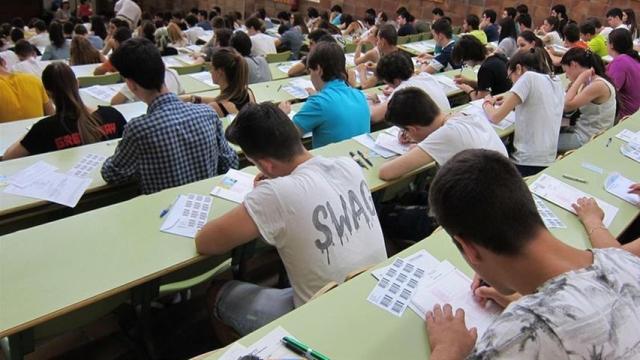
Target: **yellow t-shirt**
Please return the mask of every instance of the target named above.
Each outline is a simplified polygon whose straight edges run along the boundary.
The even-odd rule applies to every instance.
[[[486,45],[488,41],[487,38],[486,33],[482,30],[474,30],[469,32],[469,35],[476,36],[474,37],[478,38],[483,45]]]
[[[602,57],[608,55],[608,51],[605,39],[601,34],[597,34],[590,39],[592,40],[589,40],[588,45],[592,52]]]
[[[44,106],[49,100],[45,90],[40,79],[33,75],[24,73],[17,73],[9,75],[0,75],[0,97],[1,101],[0,110],[0,122],[6,122],[44,116]]]

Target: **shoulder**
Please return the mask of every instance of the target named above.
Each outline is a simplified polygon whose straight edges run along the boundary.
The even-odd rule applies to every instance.
[[[124,119],[123,115],[116,109],[114,107],[108,106],[98,106],[98,107],[94,113],[95,114],[99,115],[102,119],[104,121],[111,120],[115,120],[115,118],[120,118]]]

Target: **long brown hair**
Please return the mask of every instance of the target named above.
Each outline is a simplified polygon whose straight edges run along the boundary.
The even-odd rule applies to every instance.
[[[69,61],[70,65],[79,65],[101,63],[101,59],[99,51],[93,47],[93,46],[83,35],[77,35],[72,38],[70,49],[70,57]]]
[[[181,30],[178,25],[172,22],[167,26],[167,32],[171,43],[176,43],[180,41],[184,41],[186,38]]]
[[[83,144],[87,144],[100,141],[103,136],[101,129],[102,122],[95,116],[89,112],[82,100],[79,93],[78,83],[74,74],[70,67],[62,62],[53,62],[45,68],[42,74],[43,85],[53,99],[56,109],[56,115],[63,124],[62,120],[67,118],[76,120],[79,134]]]
[[[212,67],[216,69],[222,69],[225,75],[227,83],[227,87],[221,91],[220,95],[216,96],[216,101],[228,101],[235,104],[246,103],[250,97],[248,87],[248,66],[244,58],[236,50],[229,48],[222,48],[213,53],[211,60]]]

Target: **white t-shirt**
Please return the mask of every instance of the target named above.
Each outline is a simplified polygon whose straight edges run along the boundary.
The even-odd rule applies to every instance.
[[[273,54],[277,53],[275,42],[275,38],[266,34],[258,32],[250,37],[252,43],[251,56],[265,56],[268,54]]]
[[[553,45],[564,46],[564,42],[561,37],[559,33],[556,31],[552,31],[548,33],[547,34],[545,37],[548,36],[549,40],[549,45]]]
[[[195,44],[199,37],[204,35],[205,33],[204,29],[198,26],[195,26],[190,28],[183,32],[191,44]]]
[[[413,87],[418,88],[422,90],[429,95],[432,100],[437,104],[441,111],[446,112],[450,111],[450,104],[446,94],[439,82],[430,74],[425,72],[413,76],[396,87],[390,95],[389,100],[393,97],[394,93],[402,89]]]
[[[508,157],[507,150],[496,132],[487,120],[476,115],[467,115],[459,113],[453,115],[439,128],[430,134],[422,141],[417,146],[424,151],[430,156],[441,166],[458,153],[467,149],[484,149],[496,151]]]
[[[370,264],[376,264],[387,258],[383,236],[370,191],[359,166],[350,158],[327,158],[316,156],[300,165],[288,176],[263,181],[245,198],[244,205],[266,242],[276,247],[285,267],[294,292],[294,303],[297,308],[310,299],[318,290],[331,281],[341,283],[349,272]]]
[[[45,47],[51,44],[49,36],[49,33],[45,31],[39,34],[37,34],[32,37],[28,40],[31,44],[37,47]]]
[[[131,21],[134,28],[136,27],[140,19],[142,13],[140,7],[132,0],[119,0],[114,7],[114,11],[116,12],[116,16],[121,16]]]
[[[512,154],[515,163],[520,165],[533,166],[547,166],[554,162],[556,157],[559,132],[562,118],[564,102],[564,92],[559,78],[527,70],[516,82],[510,91],[519,97],[522,103],[515,108],[515,121],[514,144],[515,150]]]
[[[47,66],[33,58],[28,59],[20,62],[13,66],[12,72],[17,73],[27,73],[32,74],[40,78],[44,69]]]
[[[165,84],[170,92],[180,95],[184,93],[185,91],[181,84],[179,80],[179,76],[174,69],[166,68],[165,71]],[[120,92],[130,101],[141,101],[128,88],[126,84],[122,86]]]
[[[18,57],[15,53],[16,52],[9,50],[5,50],[7,51],[2,51],[0,52],[0,56],[4,59],[6,66],[6,68],[10,71],[12,71],[13,67],[14,66],[20,62],[19,58]]]

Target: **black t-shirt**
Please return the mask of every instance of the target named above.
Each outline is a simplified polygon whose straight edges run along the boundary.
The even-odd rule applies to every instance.
[[[58,115],[53,115],[42,119],[35,123],[29,131],[21,141],[21,145],[31,154],[37,154],[49,152],[77,146],[83,145],[78,130],[76,119],[65,118],[61,119]],[[112,107],[104,106],[99,106],[97,110],[93,113],[102,123],[101,130],[103,133],[102,141],[119,138],[122,137],[126,121],[120,112]]]
[[[410,23],[406,23],[399,28],[397,32],[397,36],[403,36],[417,34],[417,32],[414,26]]]
[[[507,76],[507,60],[502,54],[497,54],[488,57],[479,68],[477,79],[477,91],[490,91],[493,96],[499,94],[509,91],[512,85]]]

